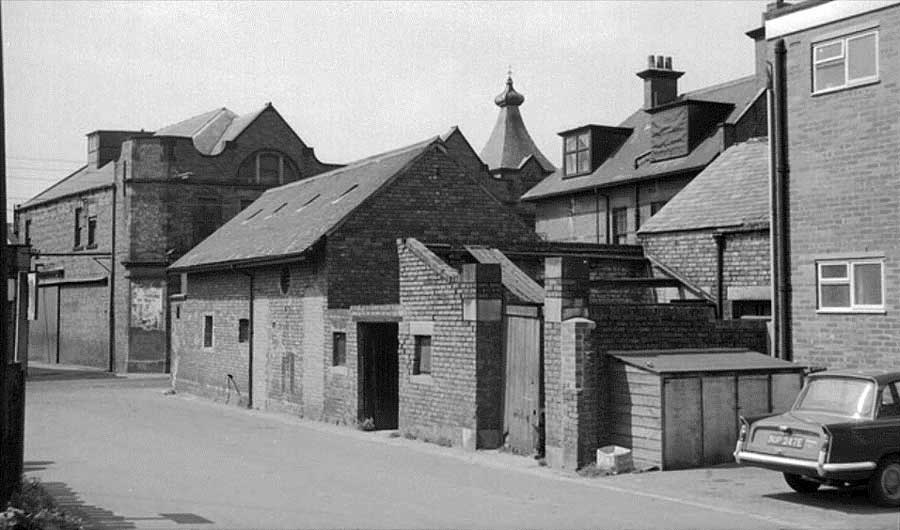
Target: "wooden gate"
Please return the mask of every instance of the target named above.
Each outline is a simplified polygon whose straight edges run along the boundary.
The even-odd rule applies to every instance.
[[[542,358],[541,318],[536,306],[526,306],[508,305],[504,317],[505,339],[504,343],[505,359],[504,429],[507,443],[516,453],[527,454],[542,451],[543,433],[543,394],[541,390]]]
[[[51,285],[38,288],[38,296],[37,319],[29,324],[29,359],[47,363],[59,363],[59,285]]]

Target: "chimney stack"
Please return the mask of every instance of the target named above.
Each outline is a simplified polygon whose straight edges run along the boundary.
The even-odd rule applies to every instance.
[[[659,55],[660,56],[649,55],[648,60],[648,68],[636,74],[644,80],[644,110],[650,109],[676,100],[678,96],[677,81],[684,73],[672,70],[672,57]]]

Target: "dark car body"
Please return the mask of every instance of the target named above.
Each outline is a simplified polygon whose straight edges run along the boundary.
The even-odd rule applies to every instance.
[[[849,485],[865,483],[878,479],[888,465],[888,498],[892,497],[900,463],[900,372],[876,371],[826,371],[810,375],[791,409],[785,413],[758,418],[741,418],[741,430],[734,454],[736,462],[784,472],[785,477],[794,489],[811,491],[820,484]],[[820,403],[831,399],[832,407],[808,406],[811,389],[839,389],[831,394],[821,392]],[[814,487],[795,486],[791,479],[812,482]],[[850,389],[846,393],[851,404],[841,403],[843,389]]]

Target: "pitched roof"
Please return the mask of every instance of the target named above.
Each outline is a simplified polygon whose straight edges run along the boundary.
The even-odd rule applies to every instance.
[[[651,115],[640,108],[618,126],[634,130],[625,142],[590,175],[565,179],[561,169],[556,171],[523,195],[522,200],[535,199],[616,184],[637,179],[664,175],[702,168],[711,162],[720,153],[720,140],[713,134],[707,136],[687,156],[644,164],[635,169],[635,160],[651,151]],[[748,76],[728,82],[683,94],[680,99],[734,104],[734,108],[726,118],[725,123],[735,123],[762,93],[755,76]]]
[[[501,265],[501,282],[512,294],[523,301],[538,304],[543,304],[545,295],[543,288],[510,260],[498,249],[471,245],[464,248],[480,263],[495,263]]]
[[[553,172],[555,168],[537,147],[527,130],[518,107],[524,102],[524,97],[514,90],[511,78],[508,78],[505,91],[495,98],[495,102],[500,108],[497,120],[490,136],[479,156],[491,171],[502,169],[519,169],[524,165],[528,158],[533,157],[546,172]]]
[[[210,111],[177,123],[162,128],[156,131],[155,136],[170,136],[191,138],[196,149],[204,155],[216,155],[223,152],[226,142],[233,140],[265,110],[272,105],[268,104],[255,112],[243,115],[238,115],[224,107]]]
[[[20,210],[67,196],[92,190],[112,185],[114,178],[115,163],[112,160],[99,169],[95,169],[85,166],[77,170],[21,205]]]
[[[337,169],[266,191],[254,202],[174,263],[171,269],[214,268],[224,264],[263,261],[273,258],[299,255],[307,250],[328,233],[361,204],[433,145],[440,143],[439,136],[419,143],[366,158]]]
[[[640,234],[684,230],[728,227],[769,222],[769,173],[768,142],[766,138],[755,138],[730,147],[700,173],[639,229]]]

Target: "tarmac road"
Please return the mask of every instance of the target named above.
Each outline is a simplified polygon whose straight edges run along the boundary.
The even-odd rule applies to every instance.
[[[900,514],[871,506],[861,493],[826,490],[809,497],[790,492],[777,474],[752,468],[728,467],[678,472],[658,472],[589,479],[540,467],[534,460],[495,452],[471,453],[377,433],[367,433],[278,414],[250,411],[185,395],[163,396],[168,380],[158,377],[114,377],[97,372],[48,370],[31,366],[27,394],[26,427],[26,473],[41,480],[68,510],[85,517],[93,528],[607,528],[625,529],[664,528],[730,529],[835,528],[900,528]]]

